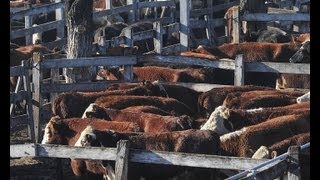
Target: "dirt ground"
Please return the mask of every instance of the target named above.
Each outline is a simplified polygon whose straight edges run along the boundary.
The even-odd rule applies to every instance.
[[[21,158],[10,158],[10,180],[49,180],[58,179],[57,162],[57,158],[40,158],[25,157]],[[27,125],[20,125],[15,127],[10,128],[10,144],[17,144],[32,143],[30,138],[28,136],[27,129]],[[72,171],[70,166],[69,159],[60,159],[62,166],[62,179],[70,180],[75,179]],[[49,120],[47,117],[45,121],[40,122],[41,129],[44,129],[45,125]],[[41,139],[42,139],[42,134],[40,135]],[[47,116],[50,117],[50,114]]]

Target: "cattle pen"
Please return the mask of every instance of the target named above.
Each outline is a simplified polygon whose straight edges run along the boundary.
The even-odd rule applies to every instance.
[[[272,179],[285,176],[286,172],[289,180],[301,179],[301,171],[310,171],[310,143],[301,146],[291,146],[286,153],[281,155],[274,159],[257,159],[238,157],[211,155],[139,150],[130,148],[130,144],[126,141],[119,141],[116,148],[90,147],[76,147],[61,145],[48,145],[38,144],[41,140],[43,132],[42,122],[47,121],[52,115],[47,108],[58,94],[64,92],[70,92],[84,91],[88,92],[104,90],[109,84],[130,82],[134,82],[133,67],[138,64],[192,66],[229,70],[234,72],[234,86],[245,85],[245,72],[260,72],[298,74],[305,74],[310,75],[310,64],[300,63],[246,62],[241,53],[234,59],[221,59],[214,61],[198,58],[177,56],[172,54],[184,51],[199,44],[212,45],[218,45],[229,41],[229,36],[233,36],[233,42],[241,42],[240,21],[264,22],[275,21],[294,21],[295,27],[292,31],[301,32],[306,32],[310,30],[304,25],[310,21],[310,13],[301,13],[297,10],[272,9],[273,13],[251,13],[241,14],[239,10],[234,11],[234,19],[232,35],[226,32],[209,34],[217,28],[225,28],[227,20],[222,17],[216,18],[213,14],[239,4],[240,1],[234,1],[226,0],[224,4],[214,5],[212,0],[207,0],[208,7],[203,9],[193,9],[191,0],[181,1],[179,6],[187,11],[178,11],[174,1],[161,1],[139,2],[139,0],[127,0],[127,5],[119,7],[108,6],[110,9],[94,12],[93,18],[97,18],[127,12],[129,23],[133,23],[141,20],[138,13],[145,8],[155,8],[164,6],[170,9],[170,15],[162,18],[158,15],[149,20],[153,22],[153,29],[148,31],[136,33],[128,32],[123,36],[114,37],[110,40],[105,40],[104,33],[98,43],[103,55],[105,49],[123,44],[131,46],[136,41],[152,38],[154,42],[154,50],[143,55],[125,56],[113,56],[93,57],[74,59],[47,59],[43,54],[35,52],[31,61],[23,61],[21,65],[10,68],[10,76],[19,76],[15,91],[10,94],[10,126],[13,127],[27,124],[27,130],[31,143],[10,145],[10,158],[30,157],[41,158],[63,159],[72,158],[76,159],[109,160],[116,162],[116,179],[127,179],[128,165],[132,162],[140,163],[182,166],[217,169],[230,177],[227,179]],[[25,44],[32,44],[32,34],[57,29],[55,41],[44,44],[48,47],[64,47],[66,43],[66,38],[64,14],[64,3],[60,0],[56,0],[52,4],[35,7],[29,6],[25,9],[16,12],[12,11],[10,16],[11,20],[24,18],[24,29],[11,30],[10,39],[25,37]],[[65,83],[60,72],[64,68],[91,67],[124,66],[124,78],[117,81],[108,81]],[[195,90],[199,92],[204,92],[217,87],[229,86],[230,85],[199,83],[180,83],[160,82],[171,84],[178,84]],[[50,11],[55,11],[55,21],[49,22],[32,27],[32,16]],[[179,43],[164,47],[164,35],[167,35],[179,32]],[[205,29],[205,37],[192,41],[190,30],[201,27]],[[26,101],[26,114],[14,116],[15,104],[20,101]],[[61,170],[58,164],[57,169],[57,179],[64,179]],[[43,78],[44,71],[50,71],[51,76],[48,80]],[[44,98],[45,94],[51,94],[49,99]],[[106,0],[110,5],[112,0]]]

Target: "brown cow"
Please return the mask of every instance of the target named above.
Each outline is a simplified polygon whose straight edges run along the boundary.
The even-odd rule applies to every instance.
[[[253,153],[261,146],[269,146],[283,140],[298,134],[302,133],[306,133],[310,131],[310,114],[311,113],[307,112],[302,114],[289,115],[277,117],[261,123],[243,128],[237,131],[220,136],[222,154],[227,155],[245,157],[252,157]]]
[[[212,154],[217,154],[219,147],[219,136],[212,131],[189,130],[160,133],[122,133],[109,130],[100,131],[89,126],[82,133],[78,141],[81,146],[95,146],[116,147],[116,143],[120,140],[129,140],[130,148],[147,150],[152,151],[161,151],[182,152],[189,153]],[[146,164],[129,163],[128,179],[138,179],[141,177],[148,179],[168,179],[168,178],[179,174],[185,170],[185,167],[176,167]],[[106,171],[98,171],[97,167],[91,169],[91,167],[88,169],[105,176],[112,176],[111,173],[105,175]],[[203,171],[204,174],[199,174],[198,178],[203,179],[209,179],[207,172],[215,172],[211,170]],[[99,162],[101,170],[106,166]],[[98,163],[92,163],[95,165]]]
[[[120,121],[133,122],[138,124],[140,128],[144,130],[144,132],[160,132],[177,131],[182,130],[189,129],[193,128],[193,121],[190,117],[185,115],[177,117],[173,116],[165,116],[148,113],[128,111],[119,110],[108,108],[104,108],[100,107],[95,103],[91,103],[88,107],[84,112],[82,118],[98,118],[105,119],[111,121]]]
[[[122,111],[140,112],[149,113],[165,116],[168,116],[172,115],[170,113],[159,108],[154,106],[144,105],[141,106],[133,106],[122,109]]]
[[[214,88],[206,92],[203,92],[200,96],[199,94],[198,102],[199,110],[200,114],[204,117],[209,117],[211,113],[215,110],[215,108],[223,104],[223,102],[226,97],[229,93],[242,92],[244,92],[256,90],[272,90],[272,88],[258,86],[246,85],[244,86],[236,86],[222,87]]]
[[[232,109],[250,109],[264,107],[272,107],[283,106],[293,104],[297,103],[296,102],[297,97],[301,96],[304,94],[301,92],[287,92],[275,90],[255,90],[257,91],[239,92],[233,93],[229,93],[226,97],[223,103],[224,106],[229,108]]]
[[[94,102],[97,98],[105,96],[114,95],[131,95],[150,96],[157,95],[161,96],[162,94],[160,90],[156,87],[151,84],[146,85],[146,83],[143,83],[133,88],[122,90],[109,90],[98,92],[72,92],[62,93],[57,96],[52,105],[52,111],[54,115],[58,115],[63,118],[77,117],[81,117],[84,111],[89,105],[89,104]]]
[[[95,100],[95,104],[96,103],[100,106],[106,108],[123,109],[127,107],[133,106],[150,105],[154,106],[169,112],[174,116],[187,115],[191,115],[189,116],[196,114],[188,106],[181,102],[173,98],[168,98],[153,96],[132,96],[126,95],[128,96],[111,95],[113,96],[109,96],[101,97]]]
[[[220,106],[215,109],[212,113],[209,118],[206,122],[201,128],[201,130],[212,130],[216,132],[220,135],[234,131],[242,128],[246,126],[254,125],[268,120],[276,117],[281,116],[295,114],[299,114],[310,111],[310,102],[304,102],[304,103],[288,105],[289,106],[276,107],[268,108],[246,109],[230,109],[224,106]]]

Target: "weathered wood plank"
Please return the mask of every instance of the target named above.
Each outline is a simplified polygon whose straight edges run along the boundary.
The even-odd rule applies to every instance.
[[[27,96],[28,92],[27,92],[23,90],[21,91],[20,91],[16,93],[10,93],[10,103],[16,103],[17,101],[21,101],[25,99]]]
[[[162,54],[163,40],[163,31],[162,24],[159,22],[154,22],[153,25],[153,29],[155,33],[153,40],[154,44],[154,49],[156,53],[160,55]]]
[[[220,11],[225,10],[235,5],[239,5],[240,0],[237,0],[232,2],[216,5],[211,8],[196,9],[191,11],[191,17],[197,17],[203,15],[208,15],[212,13],[212,12],[216,12]]]
[[[199,20],[191,19],[190,22],[190,28],[203,28],[207,27],[207,24],[212,27],[218,27],[224,25],[225,23],[223,18],[218,18],[216,19],[208,19],[208,22],[207,22],[204,20]]]
[[[142,32],[138,32],[134,34],[133,33],[132,39],[133,41],[137,41],[153,38],[154,36],[154,31],[153,29],[151,30],[144,31]]]
[[[248,72],[266,72],[283,73],[302,74],[310,74],[310,64],[298,63],[282,63],[264,62],[254,62],[250,63],[245,63],[245,71]]]
[[[159,7],[164,6],[171,7],[175,7],[175,5],[174,1],[170,1],[170,0],[168,1],[152,1],[140,2],[138,3],[138,7],[139,9],[144,8],[150,7],[148,8]]]
[[[61,38],[63,39],[59,39],[51,42],[45,43],[43,43],[44,46],[50,48],[48,49],[52,49],[56,47],[63,48],[61,47],[66,46],[67,42],[67,38]]]
[[[289,162],[288,175],[288,179],[291,180],[297,180],[301,179],[299,163],[300,147],[301,146],[290,146],[288,150],[288,158]]]
[[[296,13],[298,12],[294,10],[284,9],[282,8],[278,8],[268,7],[268,13],[273,14],[288,13]]]
[[[233,7],[233,11],[231,12],[233,12],[232,27],[232,43],[239,43],[240,41],[240,14],[239,15],[240,10],[239,6],[235,6],[237,7]]]
[[[180,37],[181,51],[187,51],[190,45],[190,40],[189,36],[190,32],[189,26],[190,28],[190,10],[192,9],[192,5],[191,0],[187,0],[183,1],[180,1],[180,9],[184,11],[180,11]]]
[[[145,151],[133,149],[130,149],[130,162],[150,163],[155,164],[176,165],[180,166],[197,167],[210,168],[225,169],[229,169],[242,170],[249,169],[257,165],[266,161],[261,159],[242,158],[238,157],[231,157],[211,155],[200,154],[186,153],[167,152],[153,151]]]
[[[10,158],[23,157],[33,157],[37,155],[37,145],[35,144],[16,144],[14,145],[10,145]]]
[[[251,14],[244,14],[241,18],[242,20],[247,21],[310,21],[310,14],[306,13],[295,13],[297,14],[291,13],[272,14],[260,13],[253,13]]]
[[[129,144],[128,140],[121,140],[117,142],[117,153],[115,167],[115,179],[118,180],[127,180],[128,168],[128,164],[129,148]]]
[[[25,126],[28,122],[28,115],[26,114],[22,114],[24,115],[15,116],[11,117],[10,122],[10,127],[16,127],[18,125],[24,124]]]
[[[178,52],[180,52],[180,43],[172,45],[166,47],[162,47],[161,53],[163,54],[161,55],[176,54]]]
[[[136,56],[107,56],[105,57],[91,57],[87,58],[69,59],[64,58],[60,59],[49,59],[45,61],[41,62],[41,67],[44,68],[69,68],[73,67],[92,66],[105,66],[128,65],[132,65],[136,64]]]
[[[176,83],[168,82],[161,82],[161,84],[172,84],[186,87],[194,90],[198,92],[205,92],[210,90],[214,88],[225,87],[229,87],[234,85],[225,85],[217,84],[201,83],[191,83],[175,82]]]
[[[107,86],[113,83],[125,82],[123,81],[104,81],[100,82],[83,82],[79,83],[57,84],[42,84],[41,87],[41,92],[44,93],[48,93],[52,92],[53,93],[57,93],[73,91],[100,91],[105,90]]]
[[[238,54],[235,60],[235,64],[234,77],[234,85],[236,86],[240,86],[244,85],[244,71],[245,73],[244,64],[243,56],[241,53],[239,56]]]
[[[34,7],[29,8],[31,9],[26,9],[16,12],[10,13],[10,18],[11,20],[16,19],[20,19],[25,17],[23,16],[30,16],[39,14],[43,13],[47,13],[51,11],[53,11],[60,8],[64,8],[64,2],[60,2],[58,3],[51,3],[47,5],[43,5]]]
[[[58,27],[66,25],[64,20],[58,20],[60,21],[56,21],[45,23],[42,24],[34,27],[24,28],[26,29],[21,29],[13,31],[11,31],[10,36],[11,39],[13,39],[29,35],[39,32],[42,32],[47,31],[52,29],[56,29]]]
[[[55,10],[56,21],[63,20],[64,18],[64,8],[60,8]],[[57,34],[56,38],[62,39],[63,37],[64,39],[65,31],[65,26],[61,26],[57,28]],[[62,2],[62,0],[55,0],[56,3]]]
[[[148,55],[144,55],[146,56],[138,57],[137,63],[158,63],[163,65],[164,64],[171,64],[190,65],[197,65],[207,67],[219,68],[224,69],[229,69],[233,70],[234,68],[234,60],[220,59],[222,60],[216,61],[211,61],[204,59],[191,57],[175,56],[166,56]]]

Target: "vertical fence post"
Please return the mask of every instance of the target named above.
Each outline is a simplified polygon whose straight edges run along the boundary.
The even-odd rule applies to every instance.
[[[288,150],[289,156],[288,160],[289,160],[288,180],[299,180],[301,176],[300,175],[299,158],[300,151],[300,147],[298,146],[290,146]]]
[[[23,79],[24,89],[27,93],[26,102],[27,106],[25,107],[27,108],[26,110],[28,117],[28,136],[31,138],[32,142],[36,142],[35,135],[34,123],[33,114],[32,101],[32,97],[30,85],[29,73],[28,71],[30,67],[30,64],[26,63],[29,61],[23,60],[22,63],[22,67],[26,69],[24,70],[27,70],[27,72],[28,73],[24,74]]]
[[[190,27],[189,28],[190,22],[190,12],[192,8],[192,1],[190,0],[183,0],[185,1],[180,1],[180,42],[181,48],[180,48],[182,52],[188,50],[190,43],[189,37]]]
[[[127,180],[128,164],[129,148],[129,144],[128,140],[121,140],[117,142],[117,153],[115,165],[115,179],[118,180]]]
[[[211,29],[211,26],[209,22],[209,19],[211,19],[210,16],[206,15],[205,14],[204,19],[206,23],[206,36],[209,41],[209,45],[212,46],[213,44],[213,38],[212,34],[214,31],[212,27]]]
[[[157,21],[153,23],[153,28],[155,32],[154,43],[155,52],[160,55],[161,55],[162,51],[163,43],[162,45],[163,41],[163,30],[162,25],[160,21]]]
[[[299,22],[294,22],[293,26],[293,30],[294,32],[305,33],[310,32],[310,24],[309,22],[301,21]],[[302,6],[297,6],[297,4],[294,7],[293,5],[293,10],[294,10],[300,13],[308,13],[309,9],[310,8],[306,9],[302,8]],[[296,4],[297,2],[298,2],[297,0]]]
[[[25,16],[25,28],[29,28],[32,27],[33,22],[32,21],[32,16]],[[26,45],[28,45],[32,44],[32,35],[28,35],[26,36],[25,37],[25,41]],[[27,4],[25,4],[25,8],[27,9],[31,8],[32,5],[29,3]]]
[[[41,110],[43,102],[40,89],[41,87],[42,75],[40,63],[42,59],[42,54],[39,52],[34,52],[33,55],[33,62],[34,62],[32,70],[32,75],[33,87],[32,91],[33,93],[32,97],[33,101],[33,116],[34,122],[35,140],[37,144],[40,140],[39,138],[40,130],[40,126]]]
[[[124,65],[124,72],[123,77],[124,75],[124,81],[129,82],[131,82],[133,79],[133,66],[131,65]]]
[[[125,40],[125,44],[131,47],[133,46],[133,33],[131,28],[127,28],[123,30],[124,32]]]
[[[237,55],[235,61],[234,79],[234,84],[235,86],[239,86],[244,85],[244,64],[243,55],[241,54],[239,55]]]
[[[112,1],[113,0],[104,0],[106,1],[106,5],[105,9],[112,9],[113,8]]]
[[[129,11],[128,19],[128,23],[132,23],[140,20],[140,11],[138,7],[138,3],[137,0],[127,0],[127,5],[128,5],[132,4],[133,5],[133,9]]]
[[[56,21],[63,20],[64,18],[64,12],[63,8],[60,8],[55,10],[55,15]],[[57,29],[57,35],[56,39],[62,39],[64,38],[65,30],[65,25],[61,26],[58,26]],[[61,0],[55,0],[56,3],[63,1]]]
[[[232,23],[232,43],[239,43],[240,39],[240,24],[239,7],[237,6],[232,8],[234,9],[232,11],[233,13],[232,18],[233,16]]]

